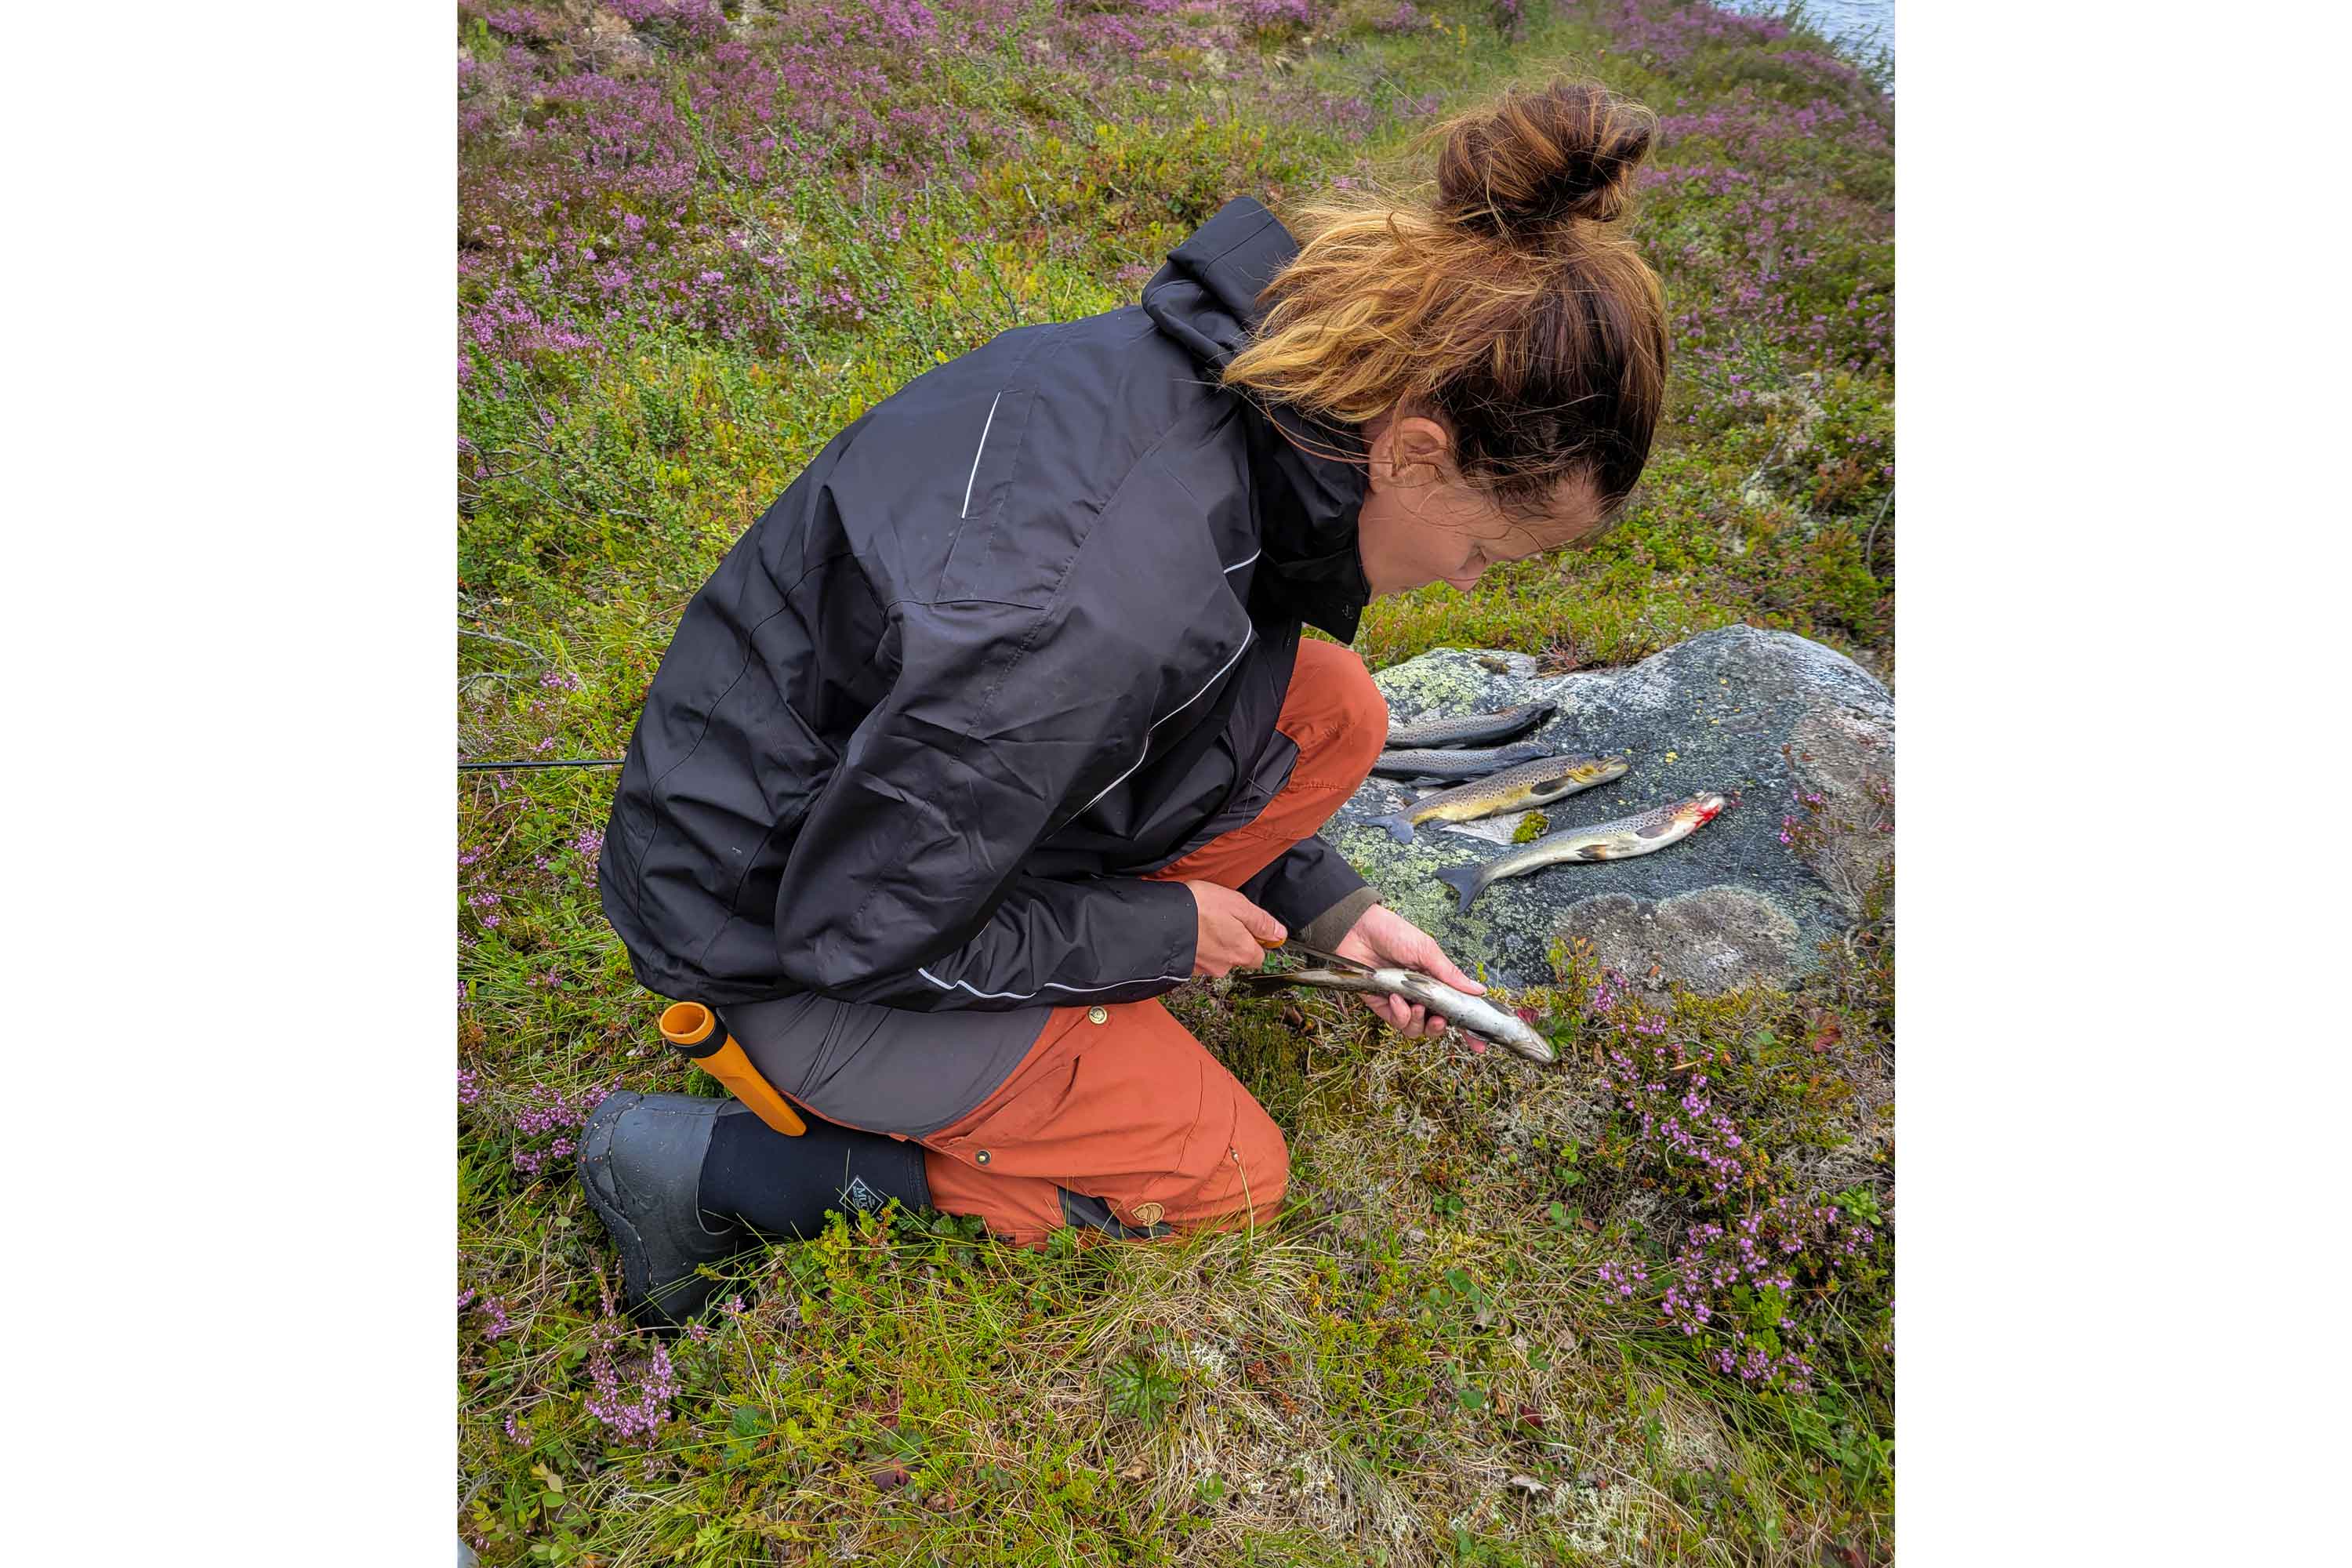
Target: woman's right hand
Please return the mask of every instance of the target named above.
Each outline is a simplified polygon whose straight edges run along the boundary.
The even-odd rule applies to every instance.
[[[1187,880],[1182,883],[1194,896],[1198,925],[1194,976],[1221,976],[1239,969],[1262,968],[1267,950],[1265,943],[1284,941],[1287,933],[1282,923],[1238,891],[1206,880]]]

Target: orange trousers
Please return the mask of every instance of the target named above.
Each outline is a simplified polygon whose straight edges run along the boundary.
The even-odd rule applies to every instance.
[[[1034,1045],[1000,1087],[965,1116],[921,1140],[932,1204],[942,1212],[982,1216],[992,1233],[1017,1245],[1041,1247],[1053,1229],[1075,1224],[1081,1240],[1157,1236],[1270,1218],[1287,1190],[1288,1152],[1281,1130],[1234,1076],[1155,999],[1129,1004],[1055,1008]],[[1302,638],[1277,728],[1299,748],[1291,778],[1252,823],[1223,835],[1150,876],[1157,879],[1206,880],[1235,888],[1319,828],[1365,780],[1386,739],[1387,705],[1357,655],[1335,644]]]

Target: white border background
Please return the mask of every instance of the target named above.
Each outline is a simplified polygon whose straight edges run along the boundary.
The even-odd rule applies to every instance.
[[[2283,1561],[2319,1556],[2340,1455],[2345,1008],[2330,961],[2342,942],[2345,590],[2342,17],[2335,8],[1912,2],[1900,8],[1901,962],[1901,1542],[1911,1563]],[[247,1561],[439,1563],[453,1551],[452,620],[454,91],[446,8],[278,5],[35,9],[12,20],[11,468],[7,640],[18,696],[8,921],[23,1020],[5,1149],[14,1424],[35,1471],[17,1471],[16,1560],[133,1561],[219,1550]]]

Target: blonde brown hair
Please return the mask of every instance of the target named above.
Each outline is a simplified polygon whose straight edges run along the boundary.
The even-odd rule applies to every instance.
[[[1320,416],[1360,425],[1392,409],[1435,417],[1453,435],[1454,460],[1465,479],[1490,495],[1504,516],[1528,521],[1553,512],[1558,485],[1572,474],[1590,479],[1610,516],[1621,510],[1646,462],[1664,395],[1667,357],[1666,307],[1661,284],[1622,230],[1633,172],[1650,149],[1656,117],[1595,81],[1559,76],[1536,90],[1507,89],[1497,100],[1440,121],[1415,145],[1441,139],[1433,194],[1399,197],[1374,184],[1365,196],[1308,204],[1287,221],[1301,251],[1258,296],[1265,312],[1250,343],[1223,367],[1223,382]]]

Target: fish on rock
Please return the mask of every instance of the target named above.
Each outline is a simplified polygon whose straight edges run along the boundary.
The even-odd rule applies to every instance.
[[[1401,725],[1391,723],[1386,744],[1390,749],[1457,747],[1504,742],[1538,725],[1559,709],[1555,702],[1543,701],[1486,713],[1423,718]]]
[[[1653,853],[1685,838],[1714,819],[1729,804],[1725,795],[1705,793],[1637,815],[1591,826],[1557,829],[1490,860],[1468,866],[1442,868],[1435,873],[1460,899],[1460,910],[1466,911],[1479,893],[1496,879],[1527,875],[1550,866],[1622,859]]]
[[[1370,824],[1385,827],[1397,843],[1412,843],[1416,826],[1431,820],[1465,822],[1506,812],[1538,806],[1622,777],[1630,764],[1624,757],[1553,756],[1518,764],[1475,782],[1429,795],[1394,813],[1370,819]]]
[[[1496,748],[1477,749],[1427,748],[1382,752],[1370,771],[1377,775],[1408,781],[1427,780],[1454,783],[1478,778],[1513,765],[1551,755],[1549,746],[1541,742],[1524,742]]]

